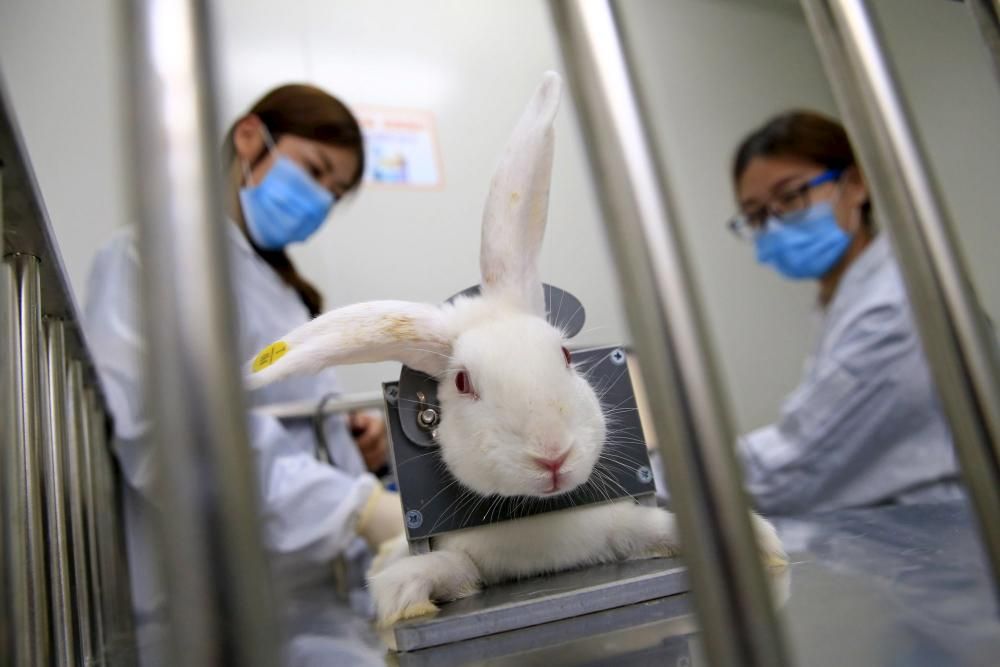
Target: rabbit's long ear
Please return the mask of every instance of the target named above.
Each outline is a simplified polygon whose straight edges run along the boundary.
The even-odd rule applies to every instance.
[[[537,268],[537,261],[547,217],[554,142],[553,123],[561,96],[562,80],[556,72],[546,72],[542,81],[528,104],[512,134],[491,184],[483,218],[480,261],[483,294],[488,295],[501,295],[516,305],[545,316],[544,298]]]
[[[280,340],[263,349],[250,364],[246,387],[253,389],[293,376],[315,373],[328,366],[396,360],[433,376],[444,371],[448,364],[454,338],[447,315],[437,306],[401,301],[376,301],[347,306],[327,313],[292,331]]]

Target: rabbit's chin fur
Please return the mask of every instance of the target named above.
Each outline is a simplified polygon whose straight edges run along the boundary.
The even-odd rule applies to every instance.
[[[594,564],[636,558],[677,555],[679,546],[673,514],[657,508],[637,505],[631,499],[555,512],[453,532],[433,539],[433,552],[409,556],[405,536],[401,536],[384,546],[369,572],[369,582],[380,626],[386,628],[401,620],[437,612],[436,602],[455,600],[475,593],[483,585]],[[764,561],[773,570],[782,570],[788,561],[774,528],[765,520],[753,514],[754,526]]]
[[[483,496],[555,496],[572,490],[588,481],[601,455],[606,429],[600,402],[589,382],[572,366],[568,367],[561,348],[566,344],[562,333],[541,317],[505,305],[501,299],[482,297],[456,302],[450,314],[462,333],[456,338],[449,367],[440,380],[438,394],[442,417],[438,435],[442,456],[448,468],[461,484]],[[566,455],[557,477],[536,462],[540,459],[555,459]],[[466,372],[474,393],[459,393],[455,379],[458,372]]]

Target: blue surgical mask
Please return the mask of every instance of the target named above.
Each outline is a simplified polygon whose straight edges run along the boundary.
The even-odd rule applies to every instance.
[[[259,184],[241,188],[239,195],[248,231],[253,240],[259,247],[273,250],[282,248],[290,243],[304,241],[322,225],[336,200],[333,194],[314,180],[302,167],[287,157],[278,155],[270,169]],[[251,183],[248,167],[244,163],[244,170],[247,174],[247,182]],[[274,152],[273,143],[268,141],[269,148]]]
[[[818,202],[796,216],[794,221],[783,222],[774,220],[769,221],[767,230],[755,239],[757,258],[760,263],[772,265],[777,271],[788,278],[799,279],[819,278],[828,273],[843,256],[851,242],[851,238],[837,223],[831,202]]]

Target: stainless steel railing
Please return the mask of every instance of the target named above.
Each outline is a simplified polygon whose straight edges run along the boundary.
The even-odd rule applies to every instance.
[[[12,665],[67,665],[130,664],[135,655],[127,567],[121,547],[121,509],[111,494],[95,497],[86,492],[89,478],[100,474],[106,486],[117,484],[114,462],[107,445],[103,402],[61,259],[5,90],[0,84],[0,226],[3,230],[1,336],[6,346],[0,365],[0,389],[4,401],[0,437],[0,469],[3,475],[2,567],[3,623],[0,646]],[[89,410],[100,415],[100,445],[85,453],[79,418]],[[96,574],[106,568],[120,595],[104,600]],[[94,621],[99,603],[113,613],[114,623],[102,625]],[[97,516],[109,526],[109,535],[100,538],[92,531]]]

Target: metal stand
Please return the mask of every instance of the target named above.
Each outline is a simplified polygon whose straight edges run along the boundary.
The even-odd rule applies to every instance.
[[[589,382],[602,393],[602,401],[616,407],[615,427],[605,446],[615,448],[614,458],[603,463],[602,474],[607,477],[599,484],[587,484],[569,493],[548,500],[526,503],[523,498],[473,497],[449,474],[440,455],[432,426],[421,426],[420,417],[430,411],[438,418],[435,380],[404,367],[400,382],[384,385],[386,420],[391,456],[405,515],[405,522],[411,553],[425,553],[432,548],[432,537],[461,529],[622,498],[630,498],[644,502],[656,502],[654,481],[623,348],[605,347],[572,351],[573,364],[584,371]],[[420,405],[436,406],[429,410]]]

